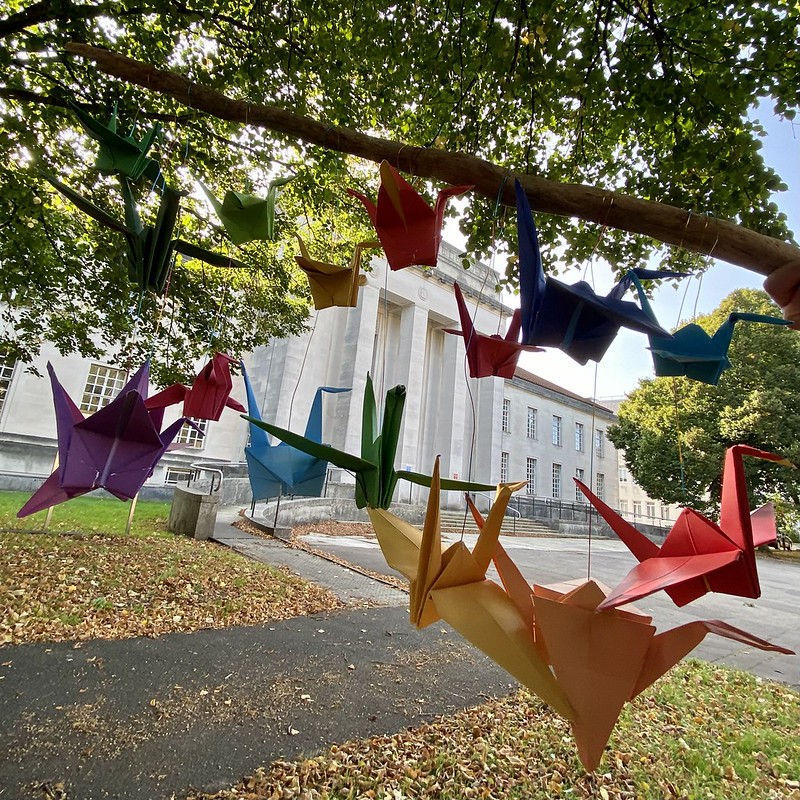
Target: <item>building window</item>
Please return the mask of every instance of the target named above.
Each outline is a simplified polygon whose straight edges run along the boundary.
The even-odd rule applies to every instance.
[[[576,468],[575,473],[575,478],[583,483],[585,480],[585,470],[582,468]],[[580,488],[579,488],[577,484],[575,486],[575,500],[581,502],[585,502],[585,498]]]
[[[629,480],[629,473],[626,467],[621,467],[619,470],[619,483],[627,483]]]
[[[633,501],[633,511],[634,517],[639,516],[641,516],[642,513],[641,508],[641,501]]]
[[[510,406],[511,404],[509,399],[504,399],[502,409],[502,431],[506,433],[510,433]]]
[[[562,440],[562,417],[553,414],[552,421],[552,444],[556,446],[561,446]]]
[[[561,465],[554,463],[552,466],[552,497],[557,499],[561,497]]]
[[[16,363],[16,360],[12,360],[7,354],[0,354],[0,412],[2,409],[5,401],[6,395],[11,383]]]
[[[204,436],[208,426],[208,420],[191,418],[193,423],[200,429],[199,431],[190,425],[184,424],[176,439],[176,443],[190,448],[199,449],[203,447]]]
[[[527,437],[531,439],[537,439],[537,409],[528,406],[527,413]]]
[[[97,364],[91,364],[79,410],[87,414],[93,413],[104,407],[116,397],[125,384],[126,380],[126,371]]]
[[[646,502],[646,513],[647,517],[651,518],[655,518],[655,502]]]
[[[604,457],[604,443],[605,439],[603,430],[599,429],[595,431],[595,452],[598,457]]]
[[[509,452],[501,452],[500,475],[500,483],[507,483],[509,479],[508,477],[509,471]]]
[[[627,514],[628,512],[628,503],[627,499],[621,499],[619,502],[619,508],[621,513],[623,514]]]
[[[194,478],[195,471],[191,469],[185,469],[169,467],[167,468],[164,483],[167,485],[176,485],[180,483],[187,483]]]
[[[526,490],[527,494],[534,495],[536,491],[536,466],[537,462],[535,458],[527,457],[526,473],[527,485]]]
[[[605,500],[605,477],[603,473],[598,473],[596,476],[596,490],[595,495],[601,500]]]
[[[662,520],[670,520],[669,508],[667,505],[662,505],[660,511]]]
[[[579,452],[584,452],[584,425],[581,423],[575,422],[575,450]]]

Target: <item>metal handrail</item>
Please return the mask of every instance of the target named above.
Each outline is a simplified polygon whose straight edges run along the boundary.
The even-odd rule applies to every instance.
[[[202,471],[212,473],[211,482],[211,487],[208,494],[210,495],[220,490],[224,475],[222,469],[215,468],[201,463],[193,463],[189,465],[196,473]],[[218,476],[219,480],[215,488],[214,476]],[[187,486],[191,485],[192,480],[191,477],[187,483]]]

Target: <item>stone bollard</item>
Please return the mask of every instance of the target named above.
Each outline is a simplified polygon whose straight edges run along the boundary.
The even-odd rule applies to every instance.
[[[168,522],[168,529],[178,534],[190,536],[199,540],[206,540],[213,534],[219,503],[219,496],[191,488],[175,487],[172,504]]]

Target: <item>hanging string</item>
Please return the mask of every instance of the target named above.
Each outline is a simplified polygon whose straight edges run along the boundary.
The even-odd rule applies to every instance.
[[[681,491],[683,499],[686,504],[687,496],[687,492],[685,478],[685,464],[682,449],[682,432],[680,422],[680,415],[679,411],[680,407],[678,389],[678,379],[674,376],[672,382],[675,413],[676,436],[679,462],[679,468]]]
[[[693,321],[696,322],[697,318],[697,312],[699,300],[701,292],[704,273],[700,273],[698,280],[698,285],[697,292],[693,309]]]
[[[596,400],[599,363],[595,362],[594,380],[592,398],[592,419],[591,424],[589,486],[592,487],[594,480],[594,459],[596,447],[595,437],[596,435],[596,415],[597,405]],[[591,579],[591,565],[593,530],[593,511],[589,508],[589,514],[587,560],[587,579]]]
[[[302,378],[307,357],[319,317],[318,312],[315,316],[311,332],[308,338],[307,344],[298,375],[298,378],[291,397],[289,413],[288,429],[291,429],[291,422],[295,397],[297,392]]]

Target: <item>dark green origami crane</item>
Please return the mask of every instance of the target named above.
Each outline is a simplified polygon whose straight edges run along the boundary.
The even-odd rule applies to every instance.
[[[405,386],[396,386],[387,392],[382,425],[379,431],[376,405],[372,380],[368,373],[363,404],[361,457],[356,456],[315,441],[255,418],[243,415],[245,419],[302,452],[327,461],[354,474],[356,481],[355,498],[358,508],[367,507],[389,509],[398,478],[424,486],[431,486],[431,476],[408,471],[397,471],[394,466],[405,400]],[[441,489],[465,491],[495,491],[496,485],[442,479]]]
[[[74,111],[86,133],[100,145],[95,167],[100,173],[123,175],[136,183],[143,175],[155,186],[163,188],[164,184],[160,168],[156,161],[149,158],[147,154],[161,131],[160,125],[156,124],[148,130],[141,142],[133,137],[133,128],[127,138],[117,134],[117,110],[115,106],[108,124],[104,124],[91,117],[76,104],[70,103],[70,108]]]
[[[244,263],[173,237],[180,207],[180,200],[186,193],[164,186],[156,219],[154,225],[143,225],[130,178],[119,175],[124,207],[125,221],[121,221],[97,206],[55,178],[43,172],[43,176],[78,208],[101,224],[124,235],[127,245],[127,262],[129,279],[139,287],[141,291],[151,290],[159,294],[163,293],[174,253],[179,253],[189,258],[197,259],[213,266],[247,268]]]

